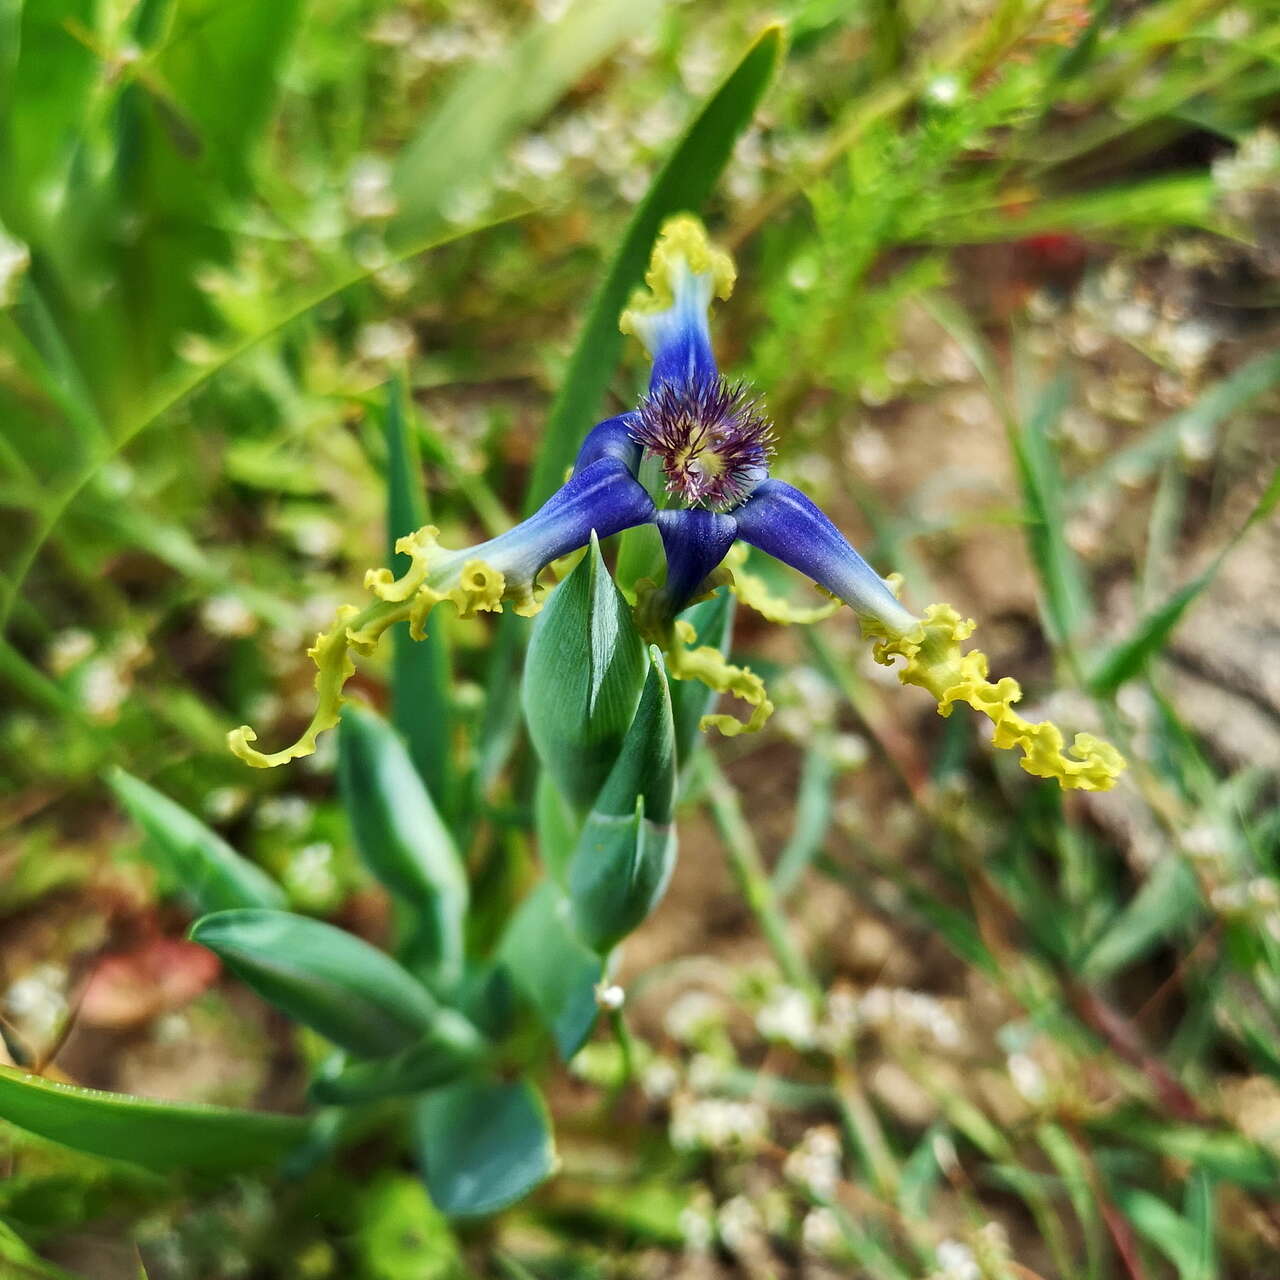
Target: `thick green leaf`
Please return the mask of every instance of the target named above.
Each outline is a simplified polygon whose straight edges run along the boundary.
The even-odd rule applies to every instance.
[[[700,723],[702,716],[711,712],[720,695],[697,680],[675,680],[670,687],[676,748],[676,758],[680,768],[685,768],[693,752],[702,741]],[[680,616],[694,626],[698,644],[709,646],[727,654],[730,646],[737,598],[727,587],[721,587],[711,597],[684,610]]]
[[[388,724],[370,710],[349,704],[344,713],[339,736],[339,779],[344,805],[361,855],[375,875],[412,908],[416,921],[415,950],[434,977],[446,985],[456,981],[462,972],[468,885],[462,860],[400,738]]]
[[[581,828],[582,818],[566,800],[548,772],[544,770],[539,772],[535,796],[535,829],[540,859],[554,880],[562,885],[566,880],[568,865]]]
[[[605,278],[591,304],[586,323],[575,348],[549,416],[526,501],[526,512],[536,509],[557,488],[587,429],[596,419],[623,348],[618,321],[633,286],[640,282],[662,221],[675,212],[700,209],[710,195],[739,135],[748,127],[781,59],[784,35],[780,25],[770,25],[760,34],[680,139],[635,212]]]
[[[490,1044],[463,1015],[452,1009],[442,1007],[437,1010],[431,1031],[411,1048],[386,1058],[354,1063],[338,1071],[318,1076],[311,1086],[311,1097],[318,1102],[329,1104],[349,1104],[415,1093],[453,1081],[473,1069],[490,1051]]]
[[[413,1141],[432,1201],[449,1217],[469,1217],[493,1213],[522,1198],[551,1174],[555,1164],[555,1153],[547,1109],[536,1089],[528,1081],[502,1082],[463,1081],[431,1092],[417,1103],[413,1117]]]
[[[286,895],[266,874],[231,848],[224,840],[185,809],[139,779],[117,768],[107,778],[117,798],[147,835],[143,850],[165,876],[175,882],[200,911],[205,913],[244,907],[282,908]]]
[[[503,49],[502,56],[465,71],[436,110],[400,154],[393,182],[400,208],[391,232],[396,242],[419,235],[441,217],[448,201],[478,196],[518,131],[541,117],[581,77],[622,42],[650,28],[661,6],[661,0],[579,0],[555,22],[536,19],[527,31]]]
[[[305,1118],[209,1106],[177,1104],[61,1084],[0,1065],[0,1117],[11,1124],[83,1152],[132,1162],[160,1172],[188,1169],[225,1171],[271,1164],[283,1158],[306,1134]]]
[[[604,974],[601,959],[578,940],[570,925],[570,906],[559,886],[547,879],[525,899],[509,924],[498,953],[512,979],[537,1010],[543,1022],[554,1037],[559,1053],[567,1062],[588,1038],[598,1013],[594,990]]]
[[[641,923],[661,899],[675,865],[676,839],[672,818],[676,784],[673,718],[665,671],[659,650],[651,648],[651,664],[639,705],[617,761],[586,820],[570,864],[569,887],[575,932],[593,949],[603,954]]]
[[[429,793],[449,818],[448,801],[454,793],[451,784],[451,730],[449,627],[443,611],[439,612],[422,641],[412,641],[406,624],[393,628],[392,676],[391,680],[392,722],[408,746],[409,754]],[[395,553],[395,541],[425,525],[428,517],[413,421],[414,406],[403,379],[395,376],[388,386],[384,430],[387,454],[387,525],[389,562],[397,577],[410,567],[409,557]]]
[[[591,805],[617,759],[645,681],[645,647],[632,619],[631,609],[611,579],[594,536],[586,555],[554,591],[534,626],[525,666],[521,694],[529,733],[540,760],[566,798],[581,811]]]
[[[253,909],[221,912],[201,918],[191,927],[190,938],[214,951],[227,966],[270,1003],[354,1054],[365,1056],[389,1055],[411,1048],[433,1030],[441,1008],[425,988],[391,958],[355,936],[333,926],[288,912]]]

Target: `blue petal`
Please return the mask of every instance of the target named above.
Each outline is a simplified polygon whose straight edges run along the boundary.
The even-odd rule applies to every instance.
[[[634,475],[639,467],[642,449],[632,438],[631,430],[637,416],[633,413],[627,413],[601,422],[588,433],[579,451],[574,466],[575,475],[602,458],[615,458],[622,461],[629,471]]]
[[[798,489],[772,478],[759,486],[748,501],[734,512],[740,536],[750,544],[803,573],[861,614],[882,623],[891,634],[902,634],[917,620],[895,597],[885,582],[850,544],[825,514]]]
[[[502,572],[509,581],[532,581],[546,564],[587,544],[593,530],[601,540],[628,528],[652,521],[655,511],[653,500],[618,457],[602,457],[578,471],[530,517],[498,537],[456,553],[432,571],[444,578],[454,567],[453,561],[481,560]]]
[[[669,605],[669,616],[673,617],[685,607],[711,572],[721,563],[737,536],[737,524],[732,516],[708,510],[694,508],[683,510],[671,509],[657,512],[656,520],[667,558],[667,578],[661,593]]]
[[[713,381],[719,374],[711,347],[708,317],[713,285],[709,276],[695,275],[685,267],[679,276],[673,305],[666,310],[645,317],[647,332],[645,339],[653,359],[650,387],[651,391],[666,382],[682,385]]]

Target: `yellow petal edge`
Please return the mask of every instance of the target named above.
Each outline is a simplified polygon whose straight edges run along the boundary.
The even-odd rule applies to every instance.
[[[1020,766],[1033,776],[1056,779],[1062,788],[1095,791],[1110,790],[1127,764],[1115,747],[1090,733],[1076,733],[1068,756],[1063,750],[1064,736],[1053,722],[1030,723],[1012,708],[1023,694],[1017,681],[1007,676],[994,683],[988,679],[988,657],[977,648],[962,652],[962,642],[972,634],[976,624],[947,604],[933,604],[914,627],[898,636],[891,635],[873,621],[863,620],[864,633],[878,638],[873,654],[878,662],[891,667],[898,656],[906,660],[897,670],[900,682],[925,688],[937,699],[939,713],[947,717],[957,702],[964,702],[993,721],[995,746],[1004,749],[1019,748],[1023,753]]]
[[[800,606],[772,593],[763,578],[746,570],[747,549],[740,541],[731,548],[723,563],[731,572],[730,587],[740,601],[767,621],[784,625],[811,625],[831,616],[843,607],[843,602],[833,597],[821,604],[812,606]]]
[[[676,289],[686,268],[693,276],[710,276],[713,296],[726,300],[731,296],[736,277],[736,268],[731,255],[710,243],[704,226],[697,217],[686,213],[668,218],[663,224],[653,249],[645,279],[647,289],[636,289],[618,323],[623,334],[637,333],[636,318],[668,310],[674,305]]]
[[[697,680],[713,691],[732,695],[747,703],[753,710],[745,721],[726,713],[707,713],[700,718],[699,727],[703,732],[715,727],[726,738],[759,731],[775,710],[762,678],[750,669],[730,663],[720,650],[712,646],[697,644],[697,631],[687,619],[669,619],[661,589],[649,579],[640,579],[636,584],[636,600],[633,611],[637,627],[647,643],[655,644],[665,654],[667,675],[680,680]],[[708,598],[709,592],[729,581],[729,574],[716,570],[704,584],[704,593],[688,603]]]
[[[503,573],[477,558],[465,561],[451,584],[433,585],[427,580],[432,568],[451,556],[437,544],[438,529],[427,526],[397,541],[396,551],[411,556],[412,566],[397,580],[388,569],[369,570],[364,583],[379,599],[362,610],[348,604],[340,607],[330,628],[318,635],[308,654],[317,667],[315,682],[318,700],[310,723],[294,743],[274,753],[264,753],[251,746],[258,738],[252,727],[242,726],[229,732],[226,740],[232,752],[247,764],[259,768],[275,767],[315,752],[318,734],[338,725],[344,685],[356,672],[352,654],[371,654],[388,627],[408,619],[413,640],[423,640],[428,616],[439,603],[452,602],[460,616],[469,617],[479,612],[502,612],[503,600],[511,601],[516,612],[529,617],[541,608],[539,589],[531,582],[506,582]]]

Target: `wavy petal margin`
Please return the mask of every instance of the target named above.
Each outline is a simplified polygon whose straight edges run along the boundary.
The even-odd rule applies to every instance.
[[[1127,763],[1114,746],[1088,733],[1076,733],[1068,755],[1063,752],[1064,736],[1053,722],[1030,723],[1012,708],[1023,694],[1017,681],[1007,676],[994,683],[988,679],[988,657],[978,649],[962,651],[961,643],[971,635],[977,625],[947,604],[933,604],[926,611],[923,619],[903,633],[892,637],[874,623],[864,623],[864,633],[878,638],[873,655],[879,663],[891,667],[898,656],[906,660],[897,670],[900,682],[925,688],[938,700],[938,712],[947,717],[957,702],[964,702],[990,719],[995,726],[994,743],[1001,749],[1019,748],[1023,753],[1020,767],[1033,776],[1056,779],[1063,789],[1102,791],[1112,788]]]
[[[315,752],[318,734],[338,725],[345,683],[356,673],[352,654],[370,654],[388,627],[408,619],[413,639],[423,639],[428,616],[439,603],[452,602],[462,618],[481,612],[502,612],[503,600],[510,600],[516,612],[528,617],[541,608],[541,595],[535,583],[524,581],[507,582],[502,572],[479,558],[468,559],[455,569],[448,563],[458,555],[441,550],[436,540],[439,531],[429,525],[399,540],[395,550],[411,557],[411,567],[397,580],[386,568],[368,571],[364,584],[380,599],[360,612],[352,605],[341,606],[330,629],[319,634],[307,654],[316,665],[317,706],[307,727],[297,741],[278,751],[266,754],[251,746],[258,738],[253,728],[244,725],[228,733],[228,746],[239,759],[256,768],[272,768]],[[454,581],[433,586],[428,579],[434,569]]]

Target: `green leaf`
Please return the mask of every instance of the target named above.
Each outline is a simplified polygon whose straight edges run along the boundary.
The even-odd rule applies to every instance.
[[[1089,950],[1080,967],[1083,978],[1091,983],[1107,978],[1141,957],[1176,929],[1187,929],[1203,913],[1202,896],[1194,873],[1178,854],[1171,853],[1157,863],[1137,894],[1129,901]]]
[[[441,1007],[436,1012],[431,1031],[412,1047],[389,1057],[353,1063],[338,1071],[318,1076],[312,1083],[310,1094],[315,1101],[325,1104],[344,1105],[415,1093],[454,1081],[474,1068],[490,1051],[491,1045],[462,1014],[450,1008]]]
[[[248,909],[215,913],[198,920],[189,932],[192,940],[213,950],[226,965],[266,1000],[348,1051],[361,1056],[383,1056],[411,1048],[434,1029],[440,1008],[428,991],[390,957],[353,935],[328,924],[284,911]]]
[[[512,979],[536,1009],[553,1036],[561,1057],[568,1062],[583,1044],[593,1028],[598,1011],[594,990],[604,974],[601,959],[580,942],[571,929],[569,904],[558,885],[546,879],[525,899],[509,924],[498,952]]]
[[[651,28],[661,5],[659,0],[579,0],[557,21],[535,20],[526,32],[504,47],[502,56],[466,70],[398,158],[393,184],[400,208],[391,228],[395,243],[416,236],[439,219],[447,199],[480,195],[515,134],[544,115],[581,77],[622,42]]]
[[[358,1274],[368,1280],[457,1280],[465,1274],[458,1244],[440,1210],[432,1204],[421,1181],[408,1174],[384,1171],[369,1185],[359,1191],[354,1208],[354,1248],[362,1264]]]
[[[1027,515],[1026,531],[1032,559],[1039,578],[1051,636],[1060,643],[1074,636],[1090,617],[1089,599],[1080,562],[1066,540],[1066,522],[1061,503],[1063,483],[1048,432],[1066,407],[1070,383],[1062,375],[1049,383],[1037,396],[1020,429],[1011,424],[1009,434]]]
[[[450,779],[451,713],[449,690],[451,669],[447,621],[440,612],[422,641],[413,641],[404,623],[392,629],[391,720],[407,745],[412,760],[427,790],[451,817],[447,803],[454,794]],[[387,516],[388,554],[393,572],[398,576],[410,567],[409,557],[395,553],[395,541],[425,525],[428,515],[412,418],[414,405],[400,376],[389,382],[384,427],[387,455]]]
[[[1135,1188],[1117,1188],[1113,1194],[1117,1205],[1137,1230],[1175,1266],[1180,1280],[1208,1280],[1209,1273],[1202,1269],[1202,1248],[1200,1235],[1195,1226],[1177,1213],[1171,1206],[1148,1192]]]
[[[160,1172],[188,1169],[226,1171],[276,1163],[305,1137],[307,1124],[304,1118],[202,1105],[168,1103],[63,1084],[0,1065],[0,1117],[15,1126],[86,1153],[129,1161]]]
[[[282,908],[286,895],[263,871],[236,852],[221,838],[180,805],[118,767],[110,772],[107,780],[117,798],[148,837],[142,850],[165,876],[175,882],[201,913],[244,907]]]
[[[1193,1165],[1208,1173],[1250,1189],[1273,1191],[1280,1182],[1280,1160],[1270,1151],[1240,1133],[1199,1127],[1132,1115],[1122,1115],[1096,1126],[1098,1131],[1121,1137],[1128,1143],[1145,1147],[1167,1157]]]
[[[640,282],[662,222],[673,213],[701,208],[714,188],[737,139],[749,124],[781,60],[784,40],[781,25],[770,25],[758,36],[732,72],[704,106],[675,147],[637,208],[604,280],[591,303],[588,316],[550,412],[526,501],[526,513],[534,511],[558,486],[585,433],[595,421],[622,351],[622,336],[617,325],[632,288]]]
[[[631,609],[611,579],[594,536],[586,555],[552,594],[535,625],[526,660],[521,692],[529,733],[540,760],[566,798],[580,811],[591,805],[614,764],[633,715],[645,677],[645,647],[632,619]]]
[[[581,828],[581,817],[566,800],[547,771],[540,770],[535,795],[535,828],[539,857],[554,880],[562,885],[566,880],[568,864]]]
[[[463,862],[402,741],[383,719],[356,704],[348,704],[340,726],[338,774],[342,797],[359,852],[374,874],[412,908],[416,921],[415,948],[433,976],[446,986],[459,979],[463,967],[468,885]]]
[[[1088,678],[1089,689],[1095,694],[1104,695],[1113,692],[1122,684],[1138,675],[1150,658],[1160,653],[1189,606],[1214,579],[1227,555],[1254,525],[1269,516],[1280,502],[1280,469],[1276,469],[1266,489],[1246,521],[1222,551],[1201,574],[1175,592],[1163,604],[1139,621],[1133,633],[1105,654]]]
[[[470,1217],[493,1213],[517,1201],[552,1174],[556,1157],[545,1103],[529,1081],[504,1082],[463,1081],[432,1092],[419,1101],[413,1113],[413,1140],[432,1200],[449,1217]]]
[[[673,720],[666,676],[660,652],[655,647],[650,650],[651,664],[639,705],[617,761],[586,820],[570,864],[569,885],[575,931],[592,949],[604,953],[641,923],[659,902],[674,868],[676,840],[672,819],[676,783]]]
[[[704,740],[699,726],[702,716],[712,711],[720,695],[696,680],[676,680],[670,688],[674,726],[676,758],[682,770],[686,767],[693,752]],[[699,644],[718,649],[728,655],[735,615],[736,597],[727,587],[720,587],[709,599],[701,601],[682,612],[681,617],[694,626]]]
[[[1078,505],[1103,488],[1112,488],[1152,475],[1166,459],[1176,456],[1182,441],[1189,435],[1210,444],[1219,425],[1242,412],[1246,406],[1280,382],[1280,353],[1267,351],[1246,363],[1226,377],[1210,384],[1196,402],[1147,431],[1131,445],[1111,452],[1094,471],[1075,483],[1067,493],[1069,504]]]

